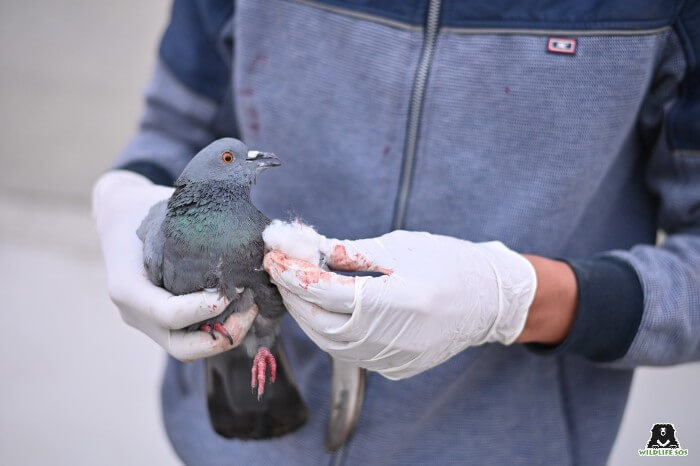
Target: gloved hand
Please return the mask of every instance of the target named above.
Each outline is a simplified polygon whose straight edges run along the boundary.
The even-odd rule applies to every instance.
[[[248,311],[231,315],[224,324],[234,339],[233,346],[224,338],[213,339],[205,332],[187,332],[180,329],[217,315],[225,309],[228,301],[215,292],[197,292],[176,297],[164,289],[155,285],[148,279],[143,264],[142,244],[136,234],[136,230],[152,205],[170,196],[174,189],[155,185],[143,176],[125,170],[113,170],[98,179],[93,190],[92,207],[106,267],[110,298],[118,308],[124,321],[149,336],[174,357],[181,360],[190,360],[210,356],[232,348],[241,343],[257,314],[257,307],[253,306]]]
[[[380,237],[353,241],[342,241],[320,237],[318,243],[328,266],[335,270],[380,272],[385,275],[349,277],[327,271],[307,262],[287,256],[284,251],[272,250],[265,255],[264,266],[279,289],[288,310],[308,336],[322,349],[337,358],[377,372],[392,380],[410,377],[437,365],[468,347],[490,342],[513,343],[523,329],[536,288],[536,272],[529,261],[498,242],[474,243],[449,237],[421,232],[395,231]]]

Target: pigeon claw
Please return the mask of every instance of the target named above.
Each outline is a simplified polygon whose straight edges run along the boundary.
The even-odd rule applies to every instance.
[[[251,388],[253,389],[257,388],[258,402],[264,393],[268,366],[270,371],[270,379],[271,383],[274,383],[276,379],[276,366],[277,364],[275,358],[268,348],[264,347],[260,347],[254,359],[251,371]]]
[[[212,328],[209,324],[202,324],[201,326],[200,324],[199,330],[210,334],[212,338],[212,339],[216,340],[216,337]]]
[[[220,323],[215,323],[214,326],[214,330],[215,330],[223,336],[226,337],[230,344],[233,345],[234,341],[231,335],[227,329]]]

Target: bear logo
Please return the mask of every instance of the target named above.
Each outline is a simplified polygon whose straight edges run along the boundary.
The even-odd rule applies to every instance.
[[[647,445],[647,448],[666,448],[675,449],[680,448],[679,443],[675,436],[675,429],[673,424],[654,424],[651,430],[651,437]]]

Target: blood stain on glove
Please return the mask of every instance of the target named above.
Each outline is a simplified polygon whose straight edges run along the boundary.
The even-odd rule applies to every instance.
[[[330,282],[334,281],[341,284],[349,284],[353,283],[354,278],[336,274],[324,270],[318,267],[309,267],[308,269],[295,271],[296,276],[299,280],[300,286],[305,289],[308,289],[308,286],[312,284],[316,284],[322,281]]]
[[[345,271],[364,271],[379,272],[388,275],[392,274],[393,270],[388,268],[378,267],[359,253],[355,253],[352,257],[349,256],[344,245],[339,244],[333,247],[331,254],[331,261],[334,269]]]
[[[272,251],[264,257],[264,263],[267,269],[275,268],[277,273],[281,274],[289,270],[293,271],[301,287],[307,290],[310,285],[322,282],[334,282],[342,284],[352,284],[355,278],[336,274],[323,269],[306,261],[287,257],[284,253],[277,251]]]

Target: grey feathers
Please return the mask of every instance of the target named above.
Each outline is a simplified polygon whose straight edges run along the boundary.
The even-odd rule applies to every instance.
[[[166,214],[168,200],[163,200],[152,206],[148,213],[137,230],[137,235],[144,244],[144,266],[150,280],[155,284],[161,286],[163,285],[162,263],[163,261],[163,247],[165,243],[165,236],[163,224]]]

